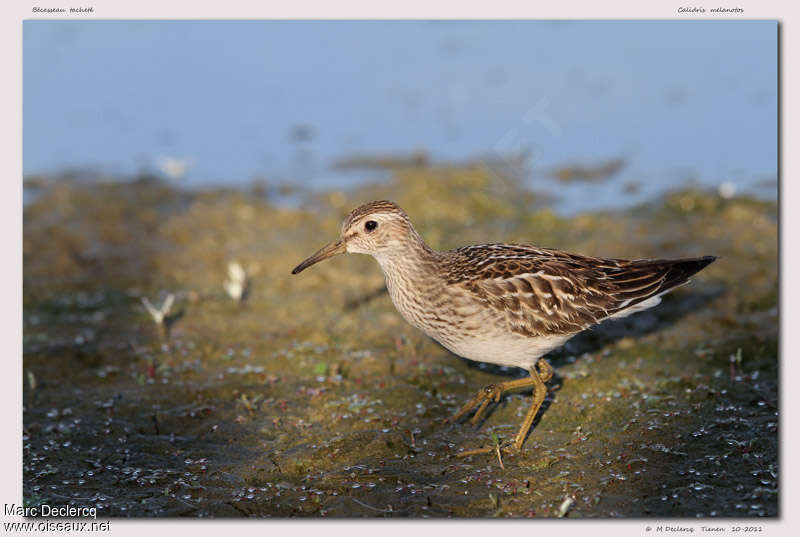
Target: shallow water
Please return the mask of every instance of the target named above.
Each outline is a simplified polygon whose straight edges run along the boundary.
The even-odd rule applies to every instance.
[[[109,516],[517,517],[776,516],[778,511],[777,205],[745,197],[723,198],[715,191],[682,190],[623,213],[583,213],[565,219],[542,207],[541,199],[511,180],[501,181],[478,165],[397,169],[389,183],[348,192],[328,192],[304,203],[305,211],[277,207],[259,193],[222,190],[188,193],[156,181],[85,185],[63,181],[45,187],[24,211],[24,500],[93,506]],[[384,293],[378,265],[365,256],[341,256],[293,277],[290,268],[337,234],[341,217],[360,201],[386,197],[404,205],[432,247],[448,248],[494,240],[537,243],[595,255],[622,257],[674,257],[714,254],[721,258],[654,309],[583,334],[549,357],[556,370],[542,413],[520,453],[456,458],[457,452],[512,438],[527,408],[529,393],[507,396],[478,427],[443,422],[482,386],[515,377],[522,372],[474,364],[454,356],[403,322]],[[253,280],[247,301],[237,305],[221,287],[231,260],[238,260]],[[176,297],[164,331],[157,327],[141,306],[141,295],[159,305],[170,292]]]
[[[337,174],[331,165],[356,156],[427,154],[434,162],[457,162],[480,154],[506,165],[527,154],[529,186],[558,196],[567,212],[627,207],[683,183],[689,175],[706,188],[730,182],[741,192],[753,192],[754,183],[766,177],[774,182],[778,172],[778,21],[610,21],[520,21],[83,21],[29,20],[24,23],[23,161],[25,173],[56,173],[68,167],[88,164],[116,177],[157,170],[188,185],[245,184],[253,179],[286,180],[320,189],[342,188],[377,179],[378,174]],[[613,188],[574,187],[549,180],[552,170],[580,162],[599,167],[610,156],[626,163],[612,179]]]

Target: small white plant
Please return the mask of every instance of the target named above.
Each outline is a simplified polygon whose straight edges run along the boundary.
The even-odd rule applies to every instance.
[[[718,192],[720,196],[724,199],[730,199],[734,197],[737,190],[736,185],[728,181],[723,181],[718,187]]]
[[[35,375],[32,370],[27,370],[27,375],[29,386],[32,392],[36,390],[37,386],[37,381]]]
[[[567,496],[562,502],[559,507],[557,513],[557,517],[561,518],[566,516],[570,508],[573,504],[575,500],[571,497]]]
[[[164,157],[159,159],[158,166],[161,172],[166,175],[170,179],[176,181],[182,180],[186,175],[191,165],[191,161],[187,159],[181,159],[173,157]]]
[[[151,303],[147,297],[143,296],[142,295],[141,300],[145,308],[152,318],[155,323],[160,326],[163,327],[165,319],[169,313],[174,302],[174,296],[171,292],[166,298],[159,308],[157,308]]]
[[[245,270],[236,260],[228,264],[228,280],[223,281],[223,286],[228,295],[234,300],[240,303],[244,300],[249,283],[249,279]]]

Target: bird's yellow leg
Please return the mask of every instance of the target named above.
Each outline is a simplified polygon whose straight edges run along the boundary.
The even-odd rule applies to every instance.
[[[538,360],[539,370],[538,372],[535,366],[530,369],[530,376],[533,386],[533,400],[529,410],[514,441],[514,446],[517,450],[521,449],[524,442],[538,412],[546,396],[547,390],[545,383],[551,379],[553,375],[553,370],[549,363],[545,360]]]
[[[499,447],[500,451],[507,452],[514,450],[519,451],[523,444],[539,410],[545,398],[547,391],[545,384],[553,377],[554,371],[552,367],[546,360],[540,359],[537,364],[538,368],[531,368],[529,377],[496,385],[487,386],[474,398],[467,403],[450,421],[456,421],[464,416],[477,405],[481,404],[475,416],[482,415],[491,400],[499,401],[500,396],[506,391],[533,387],[533,400],[530,408],[512,445],[506,445]],[[457,454],[458,457],[494,452],[498,449],[489,447],[464,451]],[[478,421],[473,418],[473,422]]]

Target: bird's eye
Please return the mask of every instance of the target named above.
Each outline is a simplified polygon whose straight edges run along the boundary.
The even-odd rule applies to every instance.
[[[374,230],[377,228],[378,224],[376,221],[372,220],[365,222],[365,230],[369,232]]]

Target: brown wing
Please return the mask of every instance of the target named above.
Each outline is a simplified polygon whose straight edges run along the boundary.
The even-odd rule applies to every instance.
[[[687,281],[689,277],[713,261],[714,257],[678,260],[636,260],[606,259],[575,255],[557,250],[516,245],[497,244],[466,247],[452,252],[448,283],[464,286],[486,303],[505,315],[510,330],[529,336],[576,333],[651,298]]]

